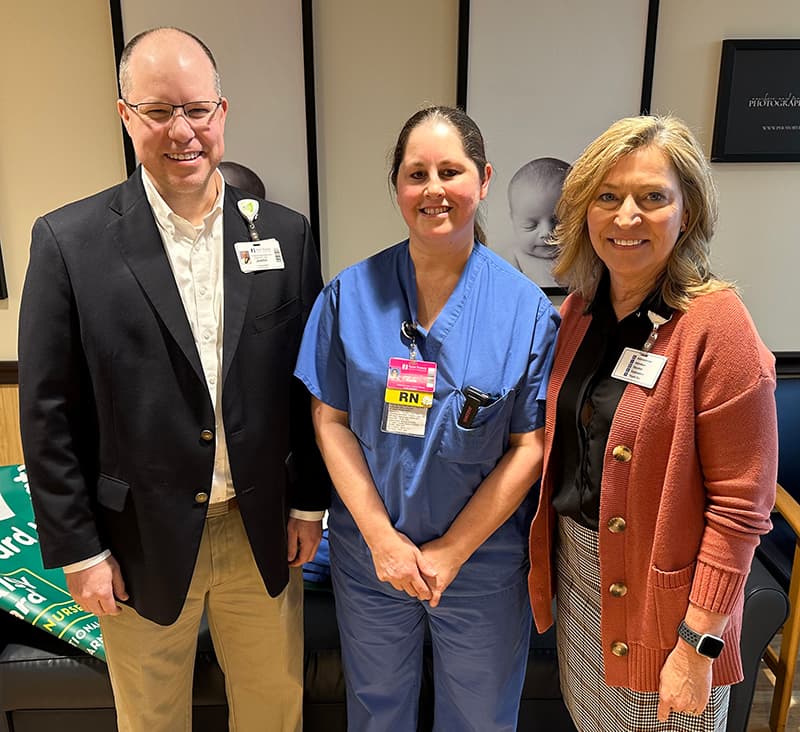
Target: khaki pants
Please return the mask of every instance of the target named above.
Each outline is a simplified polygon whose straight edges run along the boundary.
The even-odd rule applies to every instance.
[[[120,615],[103,617],[100,621],[113,689],[120,732],[191,732],[192,686],[198,629],[205,608],[216,655],[225,675],[231,732],[300,732],[302,725],[303,630],[302,613],[303,590],[301,569],[292,569],[290,583],[276,599],[268,595],[254,561],[238,508],[223,515],[207,519],[191,584],[181,615],[173,625],[161,626],[139,616],[134,610],[124,606]]]

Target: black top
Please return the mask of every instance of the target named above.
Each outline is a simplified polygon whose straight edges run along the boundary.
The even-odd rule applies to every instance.
[[[609,277],[606,271],[600,282],[594,298],[587,308],[593,319],[573,359],[558,396],[555,431],[550,462],[554,475],[553,506],[559,514],[568,516],[584,526],[594,530],[598,528],[601,484],[604,455],[613,417],[627,383],[610,376],[625,347],[641,349],[654,327],[646,313],[651,310],[668,319],[672,313],[661,297],[659,284],[635,311],[618,322],[610,300]]]

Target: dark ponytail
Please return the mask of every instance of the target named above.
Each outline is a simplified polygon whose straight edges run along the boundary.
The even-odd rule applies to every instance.
[[[405,154],[408,139],[412,131],[421,124],[433,121],[442,121],[453,127],[459,135],[466,155],[470,158],[477,168],[481,184],[485,179],[487,161],[483,137],[476,123],[461,109],[444,106],[432,106],[417,112],[407,120],[400,132],[392,156],[389,177],[390,186],[396,192],[399,169]],[[476,214],[474,226],[474,238],[486,245],[486,236]]]

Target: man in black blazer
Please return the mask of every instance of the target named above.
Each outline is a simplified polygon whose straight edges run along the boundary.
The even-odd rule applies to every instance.
[[[176,28],[149,30],[129,41],[121,60],[119,111],[142,166],[124,183],[41,217],[35,224],[20,316],[20,393],[23,446],[45,566],[64,567],[72,598],[100,618],[121,730],[191,730],[191,681],[198,625],[205,609],[226,680],[232,730],[300,730],[302,701],[302,564],[315,554],[330,486],[314,442],[306,389],[291,376],[305,318],[321,286],[318,260],[307,220],[299,214],[264,200],[242,205],[245,193],[225,185],[217,167],[224,151],[223,130],[229,102],[221,95],[214,57],[199,39]]]

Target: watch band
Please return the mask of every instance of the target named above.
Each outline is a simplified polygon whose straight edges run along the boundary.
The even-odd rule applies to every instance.
[[[693,630],[683,621],[681,621],[678,631],[679,636],[690,645],[696,649],[701,637],[701,634]]]

